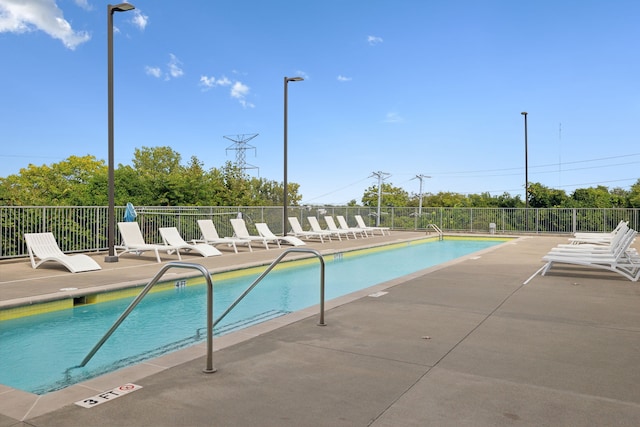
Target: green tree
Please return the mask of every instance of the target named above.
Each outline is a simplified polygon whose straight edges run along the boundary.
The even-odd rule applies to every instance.
[[[88,205],[91,200],[90,184],[96,175],[106,172],[106,167],[103,161],[96,160],[94,156],[82,156],[84,157],[72,156],[67,159],[51,165],[38,166],[30,164],[25,168],[20,169],[19,174],[11,175],[5,178],[0,178],[0,185],[2,197],[6,204],[23,206],[30,205],[43,206],[41,205],[71,206]]]
[[[382,183],[382,199],[381,206],[392,207],[404,207],[408,205],[409,201],[409,194],[403,189],[399,187],[395,187],[390,183]],[[374,185],[365,190],[362,200],[363,206],[373,207],[378,205],[378,186]]]
[[[143,146],[134,150],[133,167],[141,174],[157,178],[167,176],[180,168],[181,155],[168,146],[150,147]]]
[[[141,188],[149,197],[150,204],[161,205],[172,205],[175,201],[183,199],[181,195],[175,193],[176,187],[176,180],[172,179],[172,175],[181,171],[180,166],[181,155],[168,146],[150,147],[142,146],[144,147],[134,149],[133,167],[139,177],[139,184]]]
[[[599,186],[594,188],[577,189],[572,193],[572,198],[576,203],[578,207],[603,208],[607,208],[612,207],[612,198],[606,186]]]
[[[564,191],[549,188],[539,183],[530,183],[528,188],[529,200],[529,206],[535,208],[544,208],[561,207],[567,204],[569,199]]]
[[[430,194],[426,195],[423,199],[423,206],[434,207],[463,207],[467,205],[466,197],[460,193],[448,192],[440,192],[436,194]]]
[[[497,205],[498,207],[509,208],[523,207],[525,204],[521,199],[519,195],[513,196],[506,192],[501,195],[496,197]]]
[[[629,207],[640,208],[640,178],[636,183],[632,185],[628,194],[628,205]]]

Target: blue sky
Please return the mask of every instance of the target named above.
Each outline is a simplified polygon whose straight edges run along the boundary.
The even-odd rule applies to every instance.
[[[359,202],[365,189],[378,183],[372,172],[388,173],[386,182],[418,194],[420,183],[414,176],[424,174],[423,192],[525,194],[524,110],[528,112],[528,181],[567,191],[599,185],[627,188],[640,178],[639,118],[640,114],[640,2],[633,0],[454,0],[333,0],[292,2],[283,0],[195,1],[135,0],[136,10],[114,14],[115,132],[115,163],[130,164],[135,148],[168,145],[181,154],[185,164],[194,154],[210,169],[236,159],[225,136],[259,134],[248,143],[256,149],[246,152],[246,162],[259,168],[247,172],[270,180],[283,181],[283,78],[301,75],[306,81],[288,83],[288,181],[299,183],[304,204]],[[0,0],[0,143],[0,176],[18,173],[24,166],[56,163],[73,155],[107,159],[107,5],[93,0]]]

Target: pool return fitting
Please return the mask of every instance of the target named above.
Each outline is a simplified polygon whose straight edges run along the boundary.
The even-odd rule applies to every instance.
[[[325,264],[322,255],[314,249],[302,248],[290,248],[281,253],[267,268],[225,311],[217,320],[213,321],[213,283],[209,271],[202,265],[193,263],[177,262],[170,262],[165,265],[161,269],[130,304],[107,332],[93,348],[76,368],[84,367],[133,310],[167,271],[172,268],[195,269],[201,272],[207,283],[207,355],[206,366],[203,370],[204,374],[217,372],[213,365],[212,355],[213,351],[213,328],[248,294],[261,282],[289,253],[311,253],[319,259],[321,268],[320,277],[320,318],[317,326],[325,326],[324,316],[325,294]]]

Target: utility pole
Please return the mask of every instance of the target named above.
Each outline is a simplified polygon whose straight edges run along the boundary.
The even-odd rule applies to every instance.
[[[528,210],[529,206],[529,202],[528,197],[529,193],[528,188],[528,138],[527,118],[528,112],[520,112],[524,117],[524,130],[525,152],[525,206]]]
[[[418,215],[421,216],[422,214],[423,191],[423,179],[426,178],[431,178],[431,176],[427,176],[422,174],[418,174],[414,179],[419,179],[420,181],[419,202],[419,210]]]
[[[376,227],[380,226],[381,209],[382,191],[382,182],[392,174],[380,171],[377,172],[372,172],[372,176],[376,176],[378,179],[378,201],[377,206]]]

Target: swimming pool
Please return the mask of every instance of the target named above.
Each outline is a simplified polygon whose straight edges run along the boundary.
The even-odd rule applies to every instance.
[[[72,309],[0,322],[0,383],[36,394],[43,394],[120,368],[201,342],[206,338],[206,287],[202,285],[179,286],[171,290],[149,294],[105,344],[85,368],[75,368],[130,302],[131,298],[116,300],[104,303],[78,306]],[[326,269],[326,296],[327,300],[457,258],[497,244],[504,240],[476,240],[413,242],[362,251],[348,252],[325,257]],[[275,270],[238,305],[216,329],[214,334],[219,335],[318,304],[319,293],[318,278],[319,267],[317,262],[303,262],[301,266],[292,267],[297,263],[287,263],[285,268]],[[251,276],[243,275],[223,280],[214,280],[214,310],[217,316],[260,274],[261,270]]]

